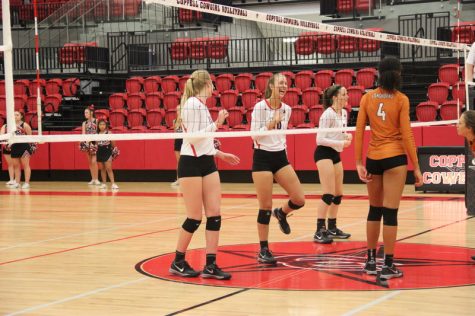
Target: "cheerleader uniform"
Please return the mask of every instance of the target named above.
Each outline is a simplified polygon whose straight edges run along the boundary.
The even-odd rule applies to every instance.
[[[93,142],[81,142],[80,145],[80,150],[87,153],[91,155],[96,155],[96,151],[95,148],[96,142],[91,141]],[[85,134],[97,134],[97,121],[98,120],[94,119],[92,121],[88,120],[85,121]]]
[[[289,164],[286,152],[286,135],[269,135],[265,136],[253,136],[254,149],[252,171],[254,172],[265,171],[269,171],[274,174],[279,170]],[[252,113],[251,124],[251,131],[267,131],[267,124],[273,120],[275,111],[280,111],[282,119],[281,122],[276,125],[275,129],[287,129],[291,113],[291,107],[284,103],[277,109],[272,109],[267,99],[264,99],[256,104]]]
[[[340,154],[343,150],[346,137],[346,133],[342,131],[328,131],[324,132],[318,132],[316,140],[317,147],[314,153],[314,161],[316,162],[323,159],[331,159],[334,165],[341,161]],[[319,127],[324,128],[342,128],[347,126],[347,113],[345,109],[341,109],[341,115],[336,112],[333,107],[329,107],[324,112],[320,118]]]
[[[97,142],[98,146],[97,153],[96,152],[97,158],[97,162],[99,162],[103,163],[108,161],[113,158],[112,157],[112,146],[111,141],[99,141]],[[109,135],[109,132],[104,133]]]
[[[183,140],[183,144],[180,151],[180,159],[178,165],[178,178],[189,177],[203,177],[217,171],[214,157],[217,151],[215,148],[213,138],[189,138],[185,136]],[[197,97],[191,97],[186,101],[181,110],[181,114],[182,120],[181,127],[184,133],[191,133],[213,132],[218,129],[211,116],[207,107]]]
[[[29,156],[32,154],[31,147],[29,143],[16,143],[11,145],[11,157],[14,158],[21,158]],[[25,122],[22,122],[22,123],[18,125],[14,135],[16,135],[20,136],[21,135],[27,135],[25,130],[24,127]]]

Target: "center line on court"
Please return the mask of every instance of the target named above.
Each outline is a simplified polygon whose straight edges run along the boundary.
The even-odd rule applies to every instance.
[[[387,294],[379,298],[360,306],[349,311],[341,315],[344,316],[352,316],[364,311],[383,302],[392,298],[398,295],[402,291],[395,291]]]

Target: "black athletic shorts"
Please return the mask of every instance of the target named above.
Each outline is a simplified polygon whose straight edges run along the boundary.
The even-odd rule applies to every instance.
[[[339,152],[338,152],[334,149],[330,147],[324,146],[317,146],[317,147],[314,153],[314,161],[316,162],[320,160],[327,159],[328,159],[332,160],[333,164],[337,164],[341,161],[340,154]]]
[[[111,145],[107,145],[103,146],[99,145],[98,148],[96,155],[97,162],[99,162],[103,163],[109,161],[112,157],[112,147]]]
[[[375,175],[382,175],[385,171],[399,166],[406,165],[407,165],[407,156],[405,155],[400,155],[396,156],[383,159],[378,160],[374,160],[369,158],[366,159],[366,168],[368,172],[369,173]]]
[[[182,145],[183,141],[183,139],[175,139],[174,142],[174,151],[176,151],[180,152],[181,150]]]
[[[214,156],[206,155],[198,157],[191,156],[185,155],[181,155],[179,160],[178,167],[178,178],[193,177],[203,177],[217,171],[217,169],[215,161]]]
[[[285,150],[273,152],[258,149],[254,149],[252,171],[254,172],[265,171],[269,171],[275,174],[279,170],[289,164],[286,152]]]
[[[3,145],[2,148],[3,154],[6,155],[11,155],[11,148],[9,146],[5,145]]]
[[[11,145],[11,157],[14,158],[22,158],[31,155],[31,151],[30,148],[31,148],[30,144],[26,143],[16,143]]]

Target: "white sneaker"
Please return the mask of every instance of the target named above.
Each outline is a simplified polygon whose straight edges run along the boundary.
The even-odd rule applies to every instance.
[[[102,184],[101,186],[100,184],[100,189],[102,190],[106,190],[107,189],[107,185],[106,184]]]
[[[20,186],[20,184],[15,182],[9,186],[11,187],[9,188],[19,188]]]
[[[94,185],[95,184],[95,180],[90,180],[92,181],[88,182],[88,185]]]
[[[29,183],[25,183],[22,185],[22,189],[29,189],[30,188],[30,184]]]
[[[100,181],[96,179],[96,181],[95,179],[93,184],[96,185],[101,185],[101,182]]]
[[[114,190],[118,190],[119,188],[117,184],[112,184],[111,189]]]
[[[7,184],[5,185],[9,186],[14,184],[15,182],[16,184],[15,180],[11,180],[5,183]]]
[[[179,180],[174,181],[176,182],[171,183],[171,186],[179,186]]]

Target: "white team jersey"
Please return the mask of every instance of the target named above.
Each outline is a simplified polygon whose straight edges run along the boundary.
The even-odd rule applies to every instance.
[[[212,118],[207,107],[197,97],[191,97],[186,101],[181,110],[181,115],[182,121],[181,125],[182,129],[185,134],[209,132],[213,132],[217,130],[217,127]],[[182,155],[194,156],[197,157],[205,155],[215,155],[216,151],[213,138],[192,138],[184,136],[183,142],[180,153]]]
[[[266,98],[255,105],[252,113],[251,124],[251,131],[267,131],[267,124],[273,119],[275,111],[280,111],[282,115],[282,121],[277,125],[275,129],[287,129],[287,128],[291,114],[291,107],[284,103],[281,103],[281,107],[274,110],[270,106]],[[254,144],[254,148],[272,152],[284,150],[286,149],[286,135],[270,135],[266,136],[253,136]]]
[[[320,118],[319,124],[319,128],[342,128],[347,126],[347,111],[344,109],[341,110],[341,115],[337,114],[337,113],[331,106],[325,110]],[[332,148],[338,152],[342,152],[344,147],[344,142],[346,138],[345,132],[339,131],[331,132],[333,131],[325,132],[317,132],[317,139],[316,137],[317,146],[326,146]]]

